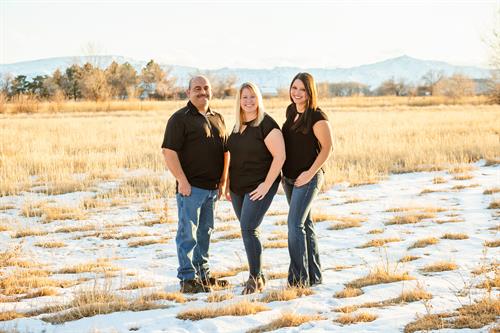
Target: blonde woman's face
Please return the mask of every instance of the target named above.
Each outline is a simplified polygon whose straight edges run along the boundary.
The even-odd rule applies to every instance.
[[[292,99],[295,104],[302,105],[306,103],[309,97],[308,96],[305,87],[304,83],[300,80],[296,79],[292,84],[290,91],[290,95]]]
[[[252,90],[248,88],[244,88],[241,93],[240,100],[240,108],[246,113],[250,113],[257,112],[258,104],[258,100],[256,95]]]

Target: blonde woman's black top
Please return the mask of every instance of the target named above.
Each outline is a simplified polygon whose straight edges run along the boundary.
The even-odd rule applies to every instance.
[[[286,120],[282,127],[286,151],[286,159],[282,171],[284,176],[288,178],[295,179],[303,172],[308,170],[314,162],[320,151],[320,144],[314,133],[312,128],[316,122],[323,120],[329,120],[326,114],[318,108],[317,111],[308,110],[305,112],[311,112],[311,121],[306,133],[301,130],[292,129],[295,119],[297,115],[301,116],[296,110],[294,103],[287,108]]]
[[[229,170],[230,190],[238,195],[242,195],[253,191],[258,185],[264,181],[272,163],[273,157],[265,144],[264,140],[273,129],[279,129],[279,126],[274,119],[266,113],[261,123],[254,128],[250,122],[242,133],[231,133],[228,139],[228,149],[230,153],[230,163]]]

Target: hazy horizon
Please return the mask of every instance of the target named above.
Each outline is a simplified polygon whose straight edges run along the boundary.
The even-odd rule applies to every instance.
[[[499,24],[500,1],[408,1],[401,3],[393,0],[377,1],[284,1],[280,0],[262,1],[173,1],[150,0],[145,2],[108,0],[102,1],[79,0],[65,1],[19,1],[5,0],[0,5],[2,21],[0,63],[6,64],[57,57],[76,57],[94,53],[100,55],[116,55],[139,60],[153,59],[161,63],[209,69],[224,68],[261,68],[284,67],[315,68],[344,68],[373,63],[405,55],[422,60],[443,61],[454,65],[488,67],[489,49],[484,41]]]

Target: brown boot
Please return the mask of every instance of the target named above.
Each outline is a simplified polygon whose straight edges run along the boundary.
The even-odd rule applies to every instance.
[[[265,278],[262,276],[258,276],[257,278],[250,276],[244,288],[242,293],[243,295],[261,292],[264,290],[265,284]]]
[[[211,277],[210,277],[202,280],[202,283],[206,286],[208,286],[218,288],[224,288],[229,286],[229,281],[224,279],[218,279]]]
[[[181,285],[180,292],[183,293],[199,293],[208,292],[212,291],[211,287],[209,286],[204,285],[199,279],[195,279],[193,280],[189,280],[181,281],[180,284]]]

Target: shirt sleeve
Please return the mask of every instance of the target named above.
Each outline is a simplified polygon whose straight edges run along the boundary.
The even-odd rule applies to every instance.
[[[328,121],[328,116],[322,110],[318,109],[317,111],[313,112],[312,122],[312,126],[313,125],[319,121],[324,120]]]
[[[223,116],[219,114],[222,126],[221,127],[221,131],[224,131],[221,134],[223,145],[223,151],[226,152],[228,151],[228,133]]]
[[[163,141],[162,148],[165,148],[173,150],[177,152],[181,150],[184,143],[185,138],[184,131],[185,130],[184,123],[178,116],[179,115],[175,114],[170,117],[167,123]]]
[[[260,126],[261,126],[262,133],[264,140],[270,132],[275,128],[279,130],[280,128],[279,126],[273,118],[268,115],[265,115],[265,116]]]

